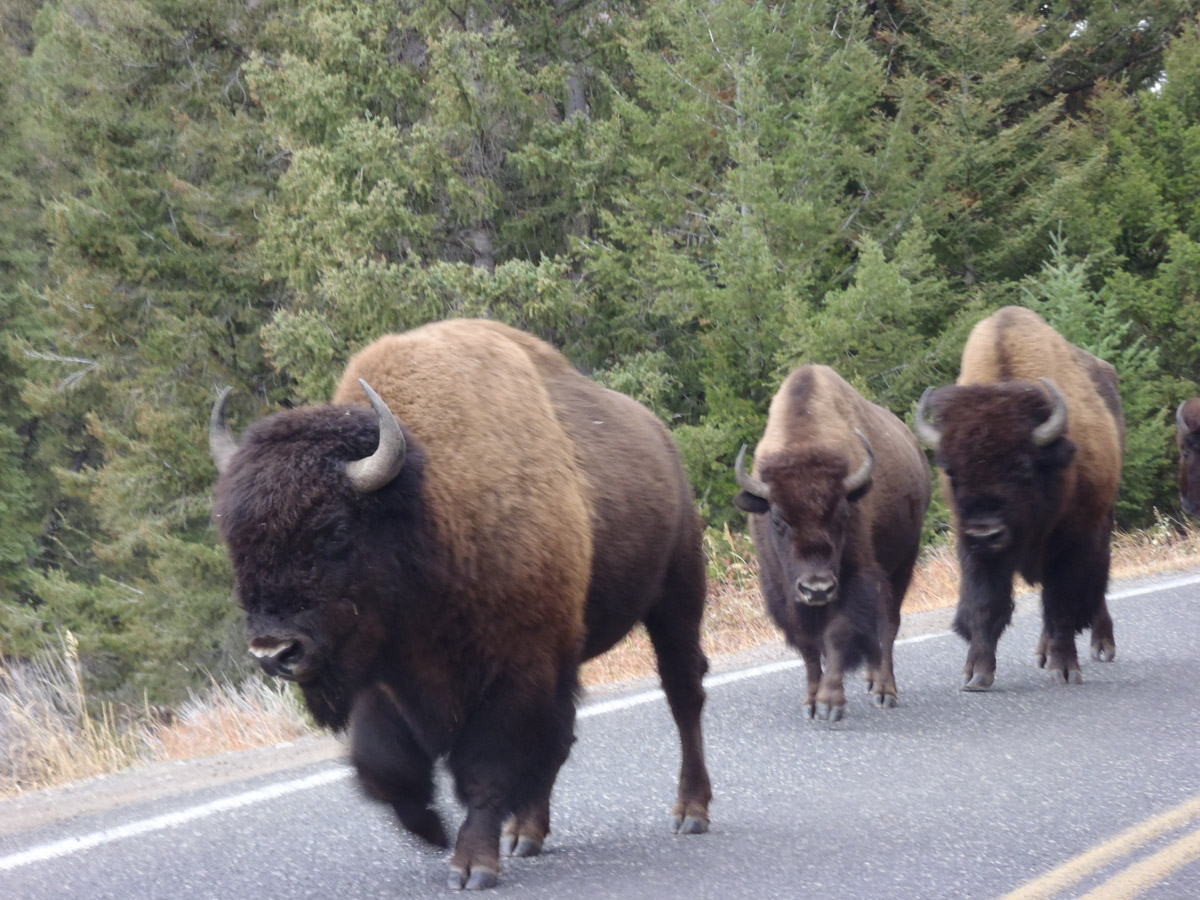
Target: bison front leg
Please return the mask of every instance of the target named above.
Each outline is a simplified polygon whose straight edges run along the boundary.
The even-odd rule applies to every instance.
[[[1050,675],[1052,681],[1058,684],[1081,684],[1083,680],[1077,654],[1074,633],[1069,627],[1065,628],[1059,623],[1047,624],[1039,643],[1038,659]]]
[[[431,807],[433,792],[432,772],[433,760],[419,746],[388,689],[380,685],[368,688],[356,699],[351,716],[351,759],[356,769],[361,787],[369,797],[392,807],[404,828],[425,841],[442,848],[448,847],[447,835],[439,816]]]
[[[968,651],[963,670],[962,689],[968,691],[986,691],[994,684],[996,665],[996,648],[1001,635],[1011,620],[1013,609],[1012,588],[1013,568],[1005,561],[982,558],[965,550],[960,542],[960,559],[962,570],[960,596],[953,625],[955,631],[968,642]]]
[[[447,883],[452,888],[473,890],[493,887],[499,882],[502,827],[515,811],[546,810],[541,838],[549,831],[548,803],[554,781],[573,741],[578,662],[572,661],[562,667],[555,687],[541,696],[529,696],[523,685],[501,677],[493,686],[464,725],[447,760],[455,779],[458,798],[467,808],[467,816],[459,831]]]
[[[1106,605],[1105,599],[1101,597],[1100,606],[1092,621],[1091,628],[1091,658],[1096,661],[1110,662],[1115,658],[1116,650],[1113,622]]]
[[[1083,680],[1076,649],[1075,634],[1088,626],[1092,626],[1092,653],[1095,658],[1111,660],[1115,652],[1111,620],[1105,603],[1109,557],[1107,532],[1090,546],[1072,547],[1062,551],[1044,571],[1042,600],[1044,628],[1037,655],[1055,683],[1080,684]]]
[[[820,649],[816,644],[806,643],[798,648],[805,663],[807,688],[803,711],[805,719],[811,720],[816,717],[817,696],[820,688],[823,674]]]
[[[840,616],[835,616],[826,629],[825,640],[825,664],[816,693],[813,711],[813,718],[824,721],[836,722],[844,718],[846,702],[844,686],[844,674],[848,661],[848,645],[853,638],[849,624]]]
[[[878,665],[872,664],[867,667],[865,677],[868,692],[873,695],[876,706],[882,708],[895,708],[898,704],[898,694],[895,682],[893,647],[900,625],[900,604],[894,600],[892,591],[886,590],[881,592],[880,605],[880,625],[879,629],[880,659]]]
[[[1108,610],[1105,597],[1110,563],[1112,522],[1110,517],[1108,528],[1098,536],[1093,555],[1093,562],[1090,567],[1092,583],[1087,586],[1095,606],[1091,621],[1091,658],[1096,661],[1109,662],[1115,658],[1116,649],[1113,622]]]

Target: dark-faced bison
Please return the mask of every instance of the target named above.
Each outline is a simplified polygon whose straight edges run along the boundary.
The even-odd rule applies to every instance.
[[[829,367],[808,365],[791,372],[771,402],[766,430],[756,449],[753,476],[744,472],[744,446],[737,460],[738,507],[750,514],[750,529],[759,558],[761,584],[769,612],[788,640],[804,657],[807,673],[806,717],[840,720],[845,709],[844,673],[866,660],[868,687],[879,706],[895,707],[897,699],[892,652],[900,621],[900,609],[919,549],[921,526],[931,493],[930,473],[925,458],[908,428],[891,413],[865,399]]]
[[[644,623],[656,650],[662,683],[681,736],[682,762],[673,828],[686,834],[706,831],[711,793],[700,735],[706,664],[698,638],[706,585],[700,523],[676,448],[662,424],[639,403],[584,379],[551,346],[514,329],[487,321],[457,320],[381,338],[351,359],[331,404],[279,412],[252,425],[236,445],[226,425],[223,394],[211,416],[210,446],[219,471],[214,513],[234,567],[238,599],[246,612],[251,650],[267,673],[298,682],[312,715],[325,726],[351,730],[353,762],[366,794],[393,807],[403,826],[433,844],[447,845],[441,821],[431,806],[433,761],[445,757],[466,812],[450,867],[450,887],[484,888],[497,883],[500,850],[517,855],[537,854],[548,831],[550,790],[573,741],[578,664],[610,648],[639,621]]]
[[[964,690],[986,690],[994,683],[996,642],[1012,618],[1012,579],[1018,571],[1030,584],[1041,584],[1044,627],[1036,657],[1057,682],[1081,682],[1074,635],[1090,625],[1093,659],[1108,661],[1116,654],[1112,621],[1105,602],[1114,511],[1124,451],[1124,420],[1114,367],[1066,341],[1034,311],[1008,306],[978,324],[967,339],[958,384],[926,392],[917,409],[916,426],[919,436],[937,455],[943,491],[953,508],[962,573],[960,594],[954,628],[970,644],[962,678]]]
[[[1184,512],[1195,517],[1200,517],[1200,398],[1194,398],[1183,402],[1177,409],[1176,418],[1177,429],[1176,439],[1180,454],[1178,477],[1180,501]]]

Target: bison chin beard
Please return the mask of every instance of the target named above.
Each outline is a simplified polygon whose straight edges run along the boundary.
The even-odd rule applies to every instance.
[[[343,732],[348,726],[353,697],[356,692],[346,679],[334,677],[327,672],[321,676],[300,686],[308,709],[315,721],[321,726],[337,732]]]

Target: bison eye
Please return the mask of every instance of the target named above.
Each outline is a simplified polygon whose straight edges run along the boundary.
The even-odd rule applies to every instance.
[[[325,532],[319,539],[317,543],[317,549],[323,555],[329,557],[340,555],[346,548],[349,543],[350,535],[349,527],[344,523],[340,523]]]

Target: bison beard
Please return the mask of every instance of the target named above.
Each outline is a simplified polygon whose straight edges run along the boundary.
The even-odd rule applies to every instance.
[[[359,687],[354,680],[334,672],[329,672],[299,686],[308,710],[317,724],[337,732],[343,731],[348,727],[351,715],[353,699]]]
[[[580,661],[607,650],[639,621],[644,623],[658,658],[661,680],[680,735],[682,760],[672,827],[678,834],[706,831],[711,793],[700,734],[706,664],[699,639],[705,589],[701,526],[677,451],[663,425],[645,408],[582,377],[551,346],[500,324],[462,319],[382,338],[351,360],[333,404],[281,412],[253,424],[238,446],[224,424],[224,394],[211,414],[210,448],[220,471],[214,514],[229,550],[255,653],[266,671],[299,681],[307,704],[320,725],[351,731],[351,756],[366,795],[391,807],[402,825],[423,840],[445,847],[448,835],[432,806],[434,761],[445,758],[467,814],[455,842],[448,883],[453,888],[487,888],[497,883],[501,852],[521,857],[538,853],[550,829],[550,791],[572,744]],[[366,388],[374,412],[355,406]]]

